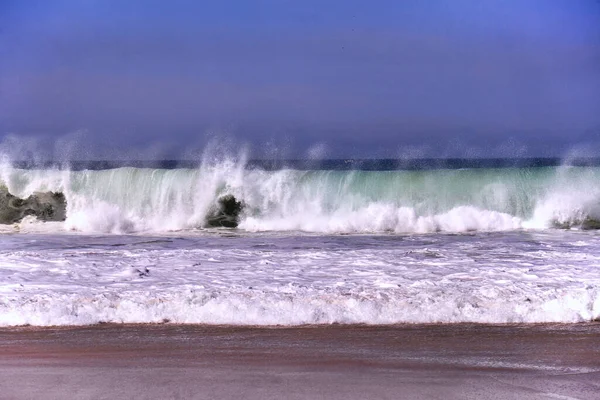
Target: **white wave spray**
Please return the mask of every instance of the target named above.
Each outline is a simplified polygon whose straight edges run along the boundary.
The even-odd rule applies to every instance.
[[[121,233],[126,232],[156,232],[203,228],[207,213],[221,195],[232,194],[245,205],[239,228],[250,231],[295,230],[312,232],[351,233],[402,233],[492,231],[534,228],[593,226],[600,218],[600,169],[593,167],[569,167],[437,170],[419,171],[346,171],[318,170],[306,171],[287,169],[272,171],[246,168],[245,157],[216,159],[208,157],[197,169],[156,169],[128,167],[104,170],[71,171],[67,169],[16,169],[5,163],[0,168],[0,179],[14,195],[24,197],[36,191],[62,191],[67,197],[67,221],[62,225],[63,229],[87,232]]]

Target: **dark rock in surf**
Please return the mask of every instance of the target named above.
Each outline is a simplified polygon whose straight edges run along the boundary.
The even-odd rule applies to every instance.
[[[584,230],[600,230],[600,219],[594,218],[588,216],[582,219],[573,221],[563,222],[557,221],[553,221],[553,227],[560,229],[570,229],[574,228]]]
[[[10,224],[19,222],[25,217],[31,215],[42,221],[64,221],[66,218],[66,200],[64,194],[59,192],[36,192],[24,199],[18,197],[11,194],[6,187],[0,186],[0,224]]]
[[[238,226],[240,214],[243,209],[243,203],[239,201],[232,195],[227,195],[220,197],[217,201],[217,205],[211,210],[209,212],[206,218],[206,225],[210,227],[223,227],[234,228]]]
[[[141,278],[148,277],[150,273],[150,270],[146,267],[142,269],[136,269],[136,273],[137,272],[139,277]]]
[[[600,221],[597,219],[593,219],[595,218],[588,217],[583,221],[581,225],[581,229],[586,230],[599,230],[600,228]]]

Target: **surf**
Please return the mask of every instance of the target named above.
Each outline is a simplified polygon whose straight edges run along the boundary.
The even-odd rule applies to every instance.
[[[201,163],[195,167],[154,168],[129,166],[104,169],[75,169],[62,167],[28,168],[5,164],[0,169],[0,183],[13,195],[25,198],[36,192],[57,192],[65,194],[67,203],[66,220],[57,229],[85,232],[110,233],[159,232],[206,229],[207,214],[216,207],[223,196],[232,196],[243,205],[238,228],[249,232],[272,231],[299,231],[323,233],[413,233],[491,231],[506,231],[522,229],[578,228],[597,228],[600,215],[600,168],[595,166],[558,166],[494,168],[416,169],[391,169],[387,170],[291,168],[284,165],[271,168],[249,163],[246,159],[224,159]]]

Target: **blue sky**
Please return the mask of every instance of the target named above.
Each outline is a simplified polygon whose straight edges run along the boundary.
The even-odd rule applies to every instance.
[[[202,147],[211,137],[226,136],[238,144],[249,143],[257,157],[267,150],[285,157],[306,155],[316,146],[332,157],[470,156],[557,155],[576,145],[596,150],[600,132],[600,2],[593,0],[509,0],[301,1],[118,1],[104,0],[58,1],[0,0],[0,134],[54,141],[77,134],[86,149],[107,157],[119,151],[153,148],[166,155],[179,155],[191,147]]]

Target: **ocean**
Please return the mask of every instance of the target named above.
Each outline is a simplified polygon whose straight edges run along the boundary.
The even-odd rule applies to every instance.
[[[0,225],[0,326],[92,325],[102,323],[171,323],[259,325],[447,323],[500,323],[588,322],[600,319],[600,179],[598,160],[521,159],[511,160],[349,160],[259,161],[223,157],[193,162],[162,161],[158,162],[3,163],[0,167],[0,185],[22,199],[36,192],[62,192],[67,202],[66,220],[42,222],[29,215],[17,223]],[[207,216],[224,195],[231,195],[243,205],[236,228],[207,227]]]

